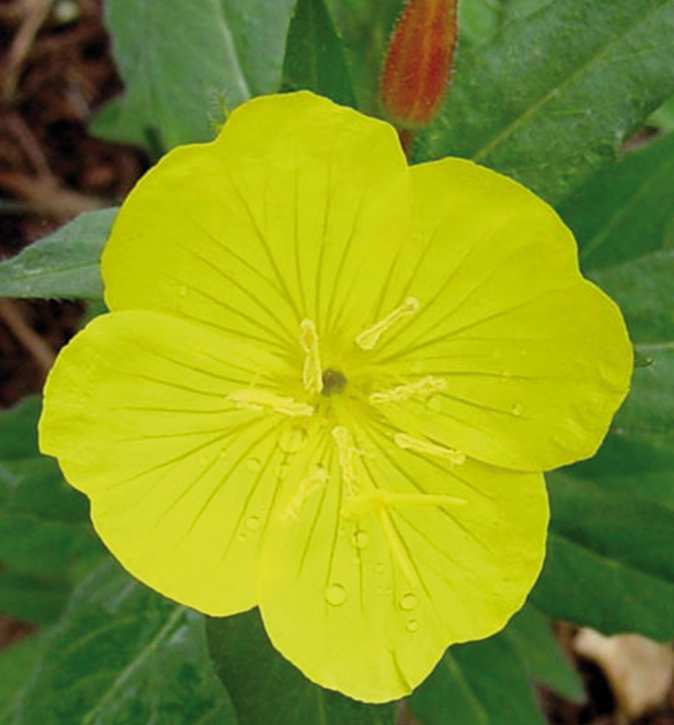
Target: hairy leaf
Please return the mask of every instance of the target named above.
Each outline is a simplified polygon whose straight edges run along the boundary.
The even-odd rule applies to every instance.
[[[232,725],[236,722],[226,693],[213,671],[207,655],[201,616],[162,598],[133,580],[113,562],[107,560],[85,578],[75,592],[62,619],[45,637],[43,656],[30,686],[23,696],[18,723],[25,724],[59,725],[63,723],[81,723],[85,725],[117,725],[121,723],[160,723],[170,725],[199,722],[214,725]]]
[[[160,0],[107,0],[105,20],[113,38],[113,51],[126,88],[125,94],[112,102],[101,111],[92,126],[93,132],[102,138],[145,146],[156,155],[179,144],[209,140],[228,112],[251,96],[275,91],[279,87],[288,26],[295,0],[248,0],[244,3],[233,0]]]
[[[595,171],[613,161],[625,140],[674,90],[674,65],[669,61],[674,50],[674,0],[614,0],[605,3],[594,0],[568,0],[550,3],[534,14],[508,24],[492,43],[459,54],[455,80],[441,116],[422,138],[416,154],[419,161],[453,154],[473,159],[513,176],[553,203],[559,202]]]
[[[451,647],[431,675],[411,696],[409,702],[413,712],[426,725],[445,725],[450,722],[454,725],[535,725],[544,723],[543,717],[536,704],[527,668],[518,648],[506,636],[500,635],[483,641]]]
[[[324,0],[298,0],[296,11],[289,30],[284,68],[284,83],[289,88],[310,90],[330,98],[336,102],[347,105],[355,105],[354,97],[343,45],[338,35]]]
[[[97,299],[103,294],[99,266],[100,254],[108,235],[117,210],[112,208],[98,211],[86,212],[48,236],[30,245],[14,257],[0,263],[0,296],[20,298],[74,298]]]

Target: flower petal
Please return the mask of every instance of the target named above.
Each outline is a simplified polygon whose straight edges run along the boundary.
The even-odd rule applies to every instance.
[[[545,470],[591,456],[600,445],[612,417],[628,391],[632,367],[632,351],[621,312],[608,297],[579,274],[575,240],[553,210],[530,192],[506,177],[461,159],[449,159],[412,168],[416,241],[402,258],[387,304],[393,307],[410,294],[420,299],[421,309],[377,350],[377,362],[394,377],[433,376],[445,380],[445,390],[430,401],[383,406],[381,411],[408,427],[488,463],[524,470]]]
[[[90,496],[94,526],[110,550],[131,573],[166,596],[210,614],[230,614],[255,605],[255,573],[257,553],[288,457],[310,439],[307,417],[285,414],[246,402],[251,390],[277,392],[275,380],[288,375],[285,363],[248,345],[227,339],[205,327],[153,312],[127,311],[97,318],[61,352],[46,384],[44,409],[40,424],[41,451],[57,457],[69,482]]]
[[[214,143],[189,146],[173,150],[139,182],[122,207],[102,259],[107,303],[112,310],[139,308],[162,310],[211,325],[281,349],[296,345],[299,322],[308,317],[316,322],[320,336],[337,322],[346,335],[355,336],[362,323],[363,309],[374,308],[388,271],[381,258],[392,258],[409,230],[408,170],[393,127],[307,92],[256,98],[234,111]]]
[[[405,696],[429,674],[449,644],[486,637],[500,629],[524,601],[542,566],[548,517],[547,499],[542,475],[511,472],[470,461],[457,465],[395,446],[390,428],[375,424],[353,429],[360,454],[355,467],[362,497],[350,495],[348,482],[342,481],[337,456],[327,457],[328,485],[306,497],[299,518],[282,515],[296,494],[290,486],[280,492],[278,513],[273,516],[260,562],[259,602],[264,623],[274,645],[313,681],[363,701],[380,702]],[[464,506],[451,501],[457,497],[465,501]]]

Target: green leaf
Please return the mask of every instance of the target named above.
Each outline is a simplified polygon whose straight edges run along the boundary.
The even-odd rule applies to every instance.
[[[420,161],[452,154],[472,158],[516,178],[550,201],[556,204],[595,171],[613,161],[625,140],[674,90],[674,66],[670,61],[674,47],[674,0],[615,0],[606,3],[593,0],[567,0],[551,3],[534,14],[507,25],[491,44],[459,53],[453,87],[439,119],[420,139],[417,156]]]
[[[543,725],[544,719],[536,703],[527,668],[518,648],[506,636],[498,635],[489,639],[474,643],[453,646],[447,652],[432,674],[410,697],[409,704],[414,714],[426,725],[482,725]]]
[[[288,26],[295,0],[245,0],[202,0],[197,4],[189,0],[107,0],[105,16],[106,24],[113,37],[113,52],[126,87],[125,94],[104,108],[94,121],[90,130],[104,139],[146,146],[155,154],[180,144],[210,140],[228,112],[251,96],[276,91],[279,87]]]
[[[645,352],[674,346],[674,288],[672,284],[674,277],[674,248],[648,254],[630,262],[591,272],[590,276],[619,303],[630,330],[632,339],[636,344],[638,349]],[[671,170],[669,179],[673,187],[672,201],[674,202],[674,165]]]
[[[106,209],[98,211],[84,213],[55,232],[29,246],[13,258],[0,263],[0,296],[20,298],[77,298],[94,299],[102,296],[102,288],[99,267],[100,254],[108,235],[117,209]]]
[[[651,116],[648,122],[648,124],[664,132],[674,132],[674,97],[672,97]]]
[[[255,725],[278,722],[280,712],[284,725],[304,725],[308,723],[321,723],[325,725],[394,725],[395,709],[393,705],[367,705],[353,701],[335,692],[325,690],[309,681],[273,648],[265,632],[257,609],[232,617],[207,619],[207,632],[209,647],[216,670],[231,695],[241,725]]]
[[[395,21],[402,11],[404,0],[378,0],[378,2],[367,3],[360,0],[325,0],[331,15],[335,22],[340,37],[344,38],[344,47],[349,73],[360,110],[371,115],[379,116],[380,112],[378,97],[379,93],[379,80],[387,46]]]
[[[71,590],[71,585],[66,577],[57,573],[51,578],[43,578],[11,570],[0,571],[0,614],[19,620],[40,625],[50,624],[59,617],[66,603]]]
[[[297,0],[297,7],[289,29],[284,67],[284,84],[287,88],[312,90],[341,104],[355,106],[355,101],[343,46],[326,6],[324,0]]]
[[[525,18],[549,4],[554,0],[481,0],[465,0],[459,3],[460,41],[469,47],[483,44],[493,39],[506,23]]]
[[[206,649],[202,616],[166,600],[134,581],[112,561],[107,561],[92,572],[77,588],[61,621],[46,635],[44,654],[21,704],[19,723],[23,725],[77,723],[84,725],[118,725],[122,723],[158,723],[169,725],[188,723],[232,725],[236,722],[226,693],[213,671]]]
[[[674,638],[674,621],[671,604],[674,599],[674,561],[671,544],[674,530],[674,510],[632,494],[626,495],[582,478],[571,471],[549,475],[552,516],[546,563],[543,573],[531,596],[533,603],[550,615],[593,627],[606,634],[636,632],[662,641]]]
[[[587,273],[619,303],[625,316],[635,348],[637,367],[634,374],[631,392],[598,455],[574,468],[575,472],[611,491],[648,498],[674,508],[674,304],[671,281],[674,277],[674,251],[668,245],[668,233],[674,214],[674,135],[669,135],[626,157],[621,163],[594,178],[562,206],[562,214],[575,231],[582,249],[582,260]]]
[[[85,497],[66,484],[55,462],[40,455],[37,448],[37,423],[40,412],[39,399],[28,398],[15,408],[0,415],[0,561],[5,570],[0,573],[0,612],[40,624],[53,621],[61,612],[76,576],[96,561],[103,551],[88,522],[88,506]]]
[[[575,233],[581,249],[581,263],[586,270],[594,270],[624,262],[664,247],[667,227],[674,219],[674,133],[650,144],[642,150],[629,154],[619,163],[594,176],[560,207],[560,214]]]
[[[526,668],[530,678],[575,703],[583,703],[586,699],[582,680],[563,651],[552,632],[550,620],[530,603],[525,608],[515,615],[503,633],[517,651]]]
[[[674,276],[674,249],[651,253],[635,260],[592,272],[594,280],[619,303],[625,316],[636,351],[642,363],[634,372],[631,393],[626,403],[616,417],[606,442],[596,457],[578,467],[579,472],[613,491],[628,493],[657,501],[674,509],[674,296],[671,289]],[[668,183],[674,186],[674,171]],[[644,204],[644,213],[650,211],[650,205]],[[641,526],[649,526],[645,520]]]
[[[40,659],[42,652],[43,638],[42,634],[32,634],[9,646],[0,649],[0,722],[8,724],[14,723],[18,717],[17,711],[25,689],[29,686],[31,677]]]
[[[634,248],[617,257],[641,255],[619,264],[611,264],[609,242],[603,256],[588,257],[588,266],[601,260],[603,266],[589,273],[622,307],[638,356],[649,363],[635,369],[630,396],[616,417],[604,445],[596,457],[561,473],[549,475],[552,513],[548,555],[542,576],[532,596],[534,602],[549,614],[593,627],[607,634],[634,631],[663,641],[674,636],[671,602],[674,597],[674,559],[670,553],[674,529],[674,300],[671,281],[674,274],[674,249],[643,253],[657,245],[662,224],[655,224],[655,231],[649,231],[648,216],[658,212],[652,201],[661,191],[658,184],[650,184],[635,200],[629,213],[636,231],[640,218],[644,223],[643,239],[634,231]],[[593,210],[587,206],[585,214],[576,217],[585,225]],[[659,183],[672,184],[672,171],[667,178],[661,178]]]

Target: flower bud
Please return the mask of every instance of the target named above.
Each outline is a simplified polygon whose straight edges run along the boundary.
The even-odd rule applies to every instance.
[[[409,0],[395,27],[389,44],[380,86],[380,97],[384,111],[395,125],[403,129],[414,129],[422,127],[430,123],[439,109],[451,75],[453,57],[457,35],[457,0]]]

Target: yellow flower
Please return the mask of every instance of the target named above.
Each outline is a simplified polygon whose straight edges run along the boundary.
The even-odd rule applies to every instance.
[[[605,295],[579,275],[575,240],[552,209],[517,183],[468,161],[449,159],[407,168],[393,127],[307,93],[257,98],[235,111],[215,142],[175,149],[141,180],[120,211],[102,261],[109,314],[96,319],[61,352],[47,383],[40,432],[42,451],[57,457],[68,481],[91,498],[93,524],[108,547],[131,573],[166,596],[210,615],[229,615],[258,605],[273,644],[313,681],[364,701],[384,701],[403,696],[426,677],[449,644],[491,636],[521,606],[541,569],[549,510],[541,471],[593,455],[628,387],[632,351],[619,310]]]

